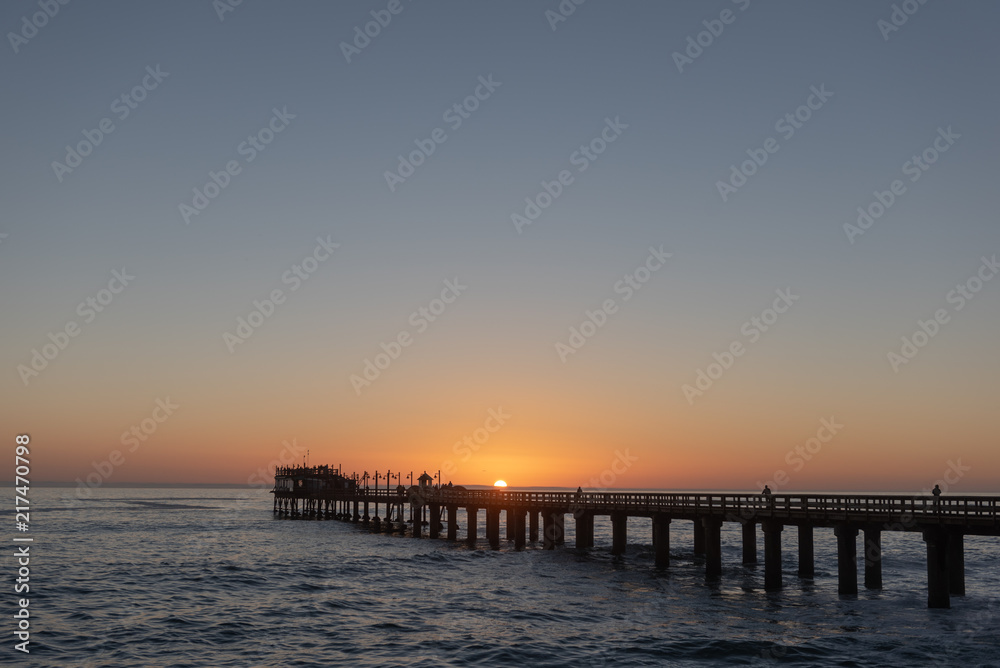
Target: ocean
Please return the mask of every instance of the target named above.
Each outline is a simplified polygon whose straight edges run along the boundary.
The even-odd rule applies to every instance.
[[[12,610],[21,595],[30,598],[30,655],[13,650],[15,620],[7,614],[5,658],[31,666],[553,666],[1000,666],[1000,539],[966,537],[967,596],[952,598],[952,610],[926,609],[925,545],[918,533],[883,533],[884,590],[841,599],[837,593],[835,540],[830,529],[816,529],[816,578],[805,582],[796,576],[796,531],[783,532],[784,591],[763,592],[763,564],[742,566],[739,525],[728,523],[723,527],[723,576],[707,584],[702,559],[693,555],[691,522],[676,521],[671,524],[671,566],[662,572],[654,569],[649,520],[630,520],[628,550],[622,559],[610,557],[611,532],[607,517],[595,519],[595,548],[581,553],[573,548],[573,521],[566,519],[567,545],[550,552],[533,545],[519,553],[504,539],[500,551],[488,550],[481,525],[477,549],[446,541],[371,534],[356,525],[335,521],[275,519],[270,494],[260,489],[97,488],[89,499],[77,500],[73,488],[32,488],[30,593],[14,595],[10,584],[5,609]],[[7,541],[2,562],[9,583],[16,577],[13,542]],[[11,489],[3,497],[13,506]]]

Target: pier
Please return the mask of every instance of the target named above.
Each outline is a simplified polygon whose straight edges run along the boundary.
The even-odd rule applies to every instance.
[[[650,519],[656,568],[670,567],[670,529],[672,522],[692,521],[694,554],[704,556],[706,578],[720,578],[722,573],[721,528],[726,521],[742,524],[742,564],[758,564],[757,529],[763,532],[764,589],[771,592],[782,589],[784,574],[781,567],[782,533],[787,528],[798,532],[798,578],[814,577],[814,529],[832,529],[837,540],[838,594],[858,595],[858,548],[864,550],[863,587],[875,590],[882,589],[881,533],[888,531],[920,532],[926,545],[928,608],[950,608],[951,597],[965,595],[964,536],[970,535],[1000,536],[1000,496],[962,496],[839,494],[739,494],[584,492],[529,492],[498,489],[476,490],[436,486],[426,472],[409,486],[370,486],[368,476],[346,476],[329,467],[292,467],[275,471],[274,512],[278,515],[304,519],[337,519],[367,525],[372,531],[396,532],[418,538],[436,539],[459,540],[458,509],[466,509],[465,542],[476,545],[479,513],[485,513],[485,537],[492,549],[500,549],[501,513],[506,521],[506,539],[519,551],[530,541],[550,550],[564,544],[567,515],[575,523],[576,549],[594,548],[594,517],[608,516],[612,526],[612,555],[624,555],[628,541],[627,522],[631,516]]]

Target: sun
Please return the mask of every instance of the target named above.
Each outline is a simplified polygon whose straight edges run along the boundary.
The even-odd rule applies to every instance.
[[[494,483],[494,487],[503,488],[507,487],[507,483],[502,480],[498,480]]]

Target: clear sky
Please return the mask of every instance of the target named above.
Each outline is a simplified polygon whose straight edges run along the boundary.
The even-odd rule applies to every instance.
[[[751,489],[766,481],[777,491],[837,489],[919,490],[947,480],[950,492],[996,490],[1000,481],[997,330],[1000,323],[1000,229],[996,218],[998,6],[990,2],[600,2],[298,2],[42,3],[16,0],[0,6],[3,105],[0,238],[1,397],[3,434],[30,433],[35,481],[243,483],[278,461],[341,464],[346,470],[443,471],[444,481],[530,485]]]

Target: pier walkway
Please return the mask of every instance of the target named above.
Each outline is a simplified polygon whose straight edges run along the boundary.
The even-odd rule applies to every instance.
[[[786,526],[798,531],[798,577],[814,577],[814,528],[832,528],[837,539],[838,591],[843,595],[858,594],[858,536],[863,536],[865,588],[882,589],[881,533],[885,531],[920,532],[926,544],[929,608],[950,608],[950,597],[965,594],[964,535],[1000,536],[1000,496],[926,496],[851,494],[726,494],[598,492],[538,492],[436,488],[429,484],[430,476],[421,476],[419,485],[386,489],[367,488],[327,467],[279,469],[275,476],[274,513],[299,518],[334,518],[366,524],[377,531],[403,532],[420,539],[426,525],[428,538],[458,540],[458,509],[467,511],[465,540],[475,546],[479,512],[485,512],[486,537],[493,550],[500,547],[501,512],[506,520],[506,537],[518,550],[540,539],[545,550],[564,544],[566,515],[575,521],[576,548],[593,548],[595,516],[609,516],[612,524],[612,555],[625,554],[628,517],[650,518],[656,567],[667,568],[670,562],[670,526],[673,521],[693,521],[694,553],[704,555],[706,576],[714,579],[722,574],[721,529],[725,521],[742,525],[742,563],[757,564],[757,526],[764,534],[765,590],[778,590],[782,588],[781,535]],[[410,522],[405,521],[405,509],[409,508]],[[427,517],[429,522],[411,520]]]

